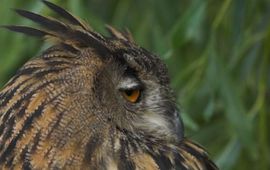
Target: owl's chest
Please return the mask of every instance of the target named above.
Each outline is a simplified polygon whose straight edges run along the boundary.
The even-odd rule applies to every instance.
[[[158,170],[161,168],[169,169],[173,168],[174,164],[176,153],[174,149],[164,144],[158,144],[147,141],[134,138],[130,138],[121,134],[117,134],[111,133],[108,138],[104,141],[100,145],[93,148],[91,147],[86,150],[86,154],[84,167],[92,169],[118,169],[122,170],[126,169],[131,170],[136,169],[141,170],[145,169],[154,170]],[[96,143],[91,143],[93,147]]]

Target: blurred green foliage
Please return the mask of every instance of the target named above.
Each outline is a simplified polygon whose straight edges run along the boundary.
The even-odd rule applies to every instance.
[[[265,170],[270,169],[270,126],[268,122],[270,117],[270,0],[150,0],[108,0],[53,0],[57,3],[88,22],[99,32],[105,33],[104,24],[109,24],[119,28],[129,28],[138,44],[159,55],[168,65],[172,80],[172,85],[175,90],[182,113],[186,129],[186,135],[200,143],[207,148],[211,156],[221,169],[256,169]],[[45,49],[48,45],[43,45],[42,41],[0,29],[0,86],[3,86],[22,64]],[[17,16],[10,8],[21,8],[26,9],[47,15],[54,15],[39,1],[34,0],[22,1],[0,0],[0,24],[32,25],[32,23]]]

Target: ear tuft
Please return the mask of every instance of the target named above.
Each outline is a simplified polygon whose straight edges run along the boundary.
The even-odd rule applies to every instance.
[[[113,38],[121,39],[127,41],[134,43],[134,40],[131,34],[127,28],[124,32],[123,30],[123,32],[119,31],[113,27],[109,25],[106,25],[106,28],[109,33],[110,33]]]
[[[89,26],[85,25],[85,24],[70,13],[64,9],[48,1],[44,0],[41,1],[53,11],[57,13],[57,14],[65,19],[71,23],[71,24],[79,26],[84,29],[87,30],[89,30]]]
[[[5,28],[11,31],[22,33],[27,35],[39,37],[43,37],[49,34],[49,33],[46,32],[41,30],[25,26],[21,26],[9,25],[2,25],[4,26],[0,26],[1,27]]]

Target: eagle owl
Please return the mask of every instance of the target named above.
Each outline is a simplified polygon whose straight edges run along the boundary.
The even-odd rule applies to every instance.
[[[172,91],[169,85],[169,80],[166,67],[158,57],[136,44],[128,31],[121,32],[109,26],[107,28],[111,36],[104,36],[94,31],[87,25],[62,8],[47,1],[43,1],[50,9],[60,15],[61,21],[23,10],[15,10],[18,14],[31,20],[40,25],[40,29],[24,26],[2,26],[10,30],[50,40],[54,44],[38,57],[27,62],[4,87],[0,93],[0,169],[106,169],[133,170],[207,169],[218,169],[208,157],[204,149],[184,137],[183,126],[174,99]]]

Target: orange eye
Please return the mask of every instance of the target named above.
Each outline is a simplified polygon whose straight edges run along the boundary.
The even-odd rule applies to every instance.
[[[137,89],[134,89],[130,90],[126,90],[122,91],[122,94],[125,99],[130,102],[133,103],[137,102],[140,96],[141,92],[141,90]]]

